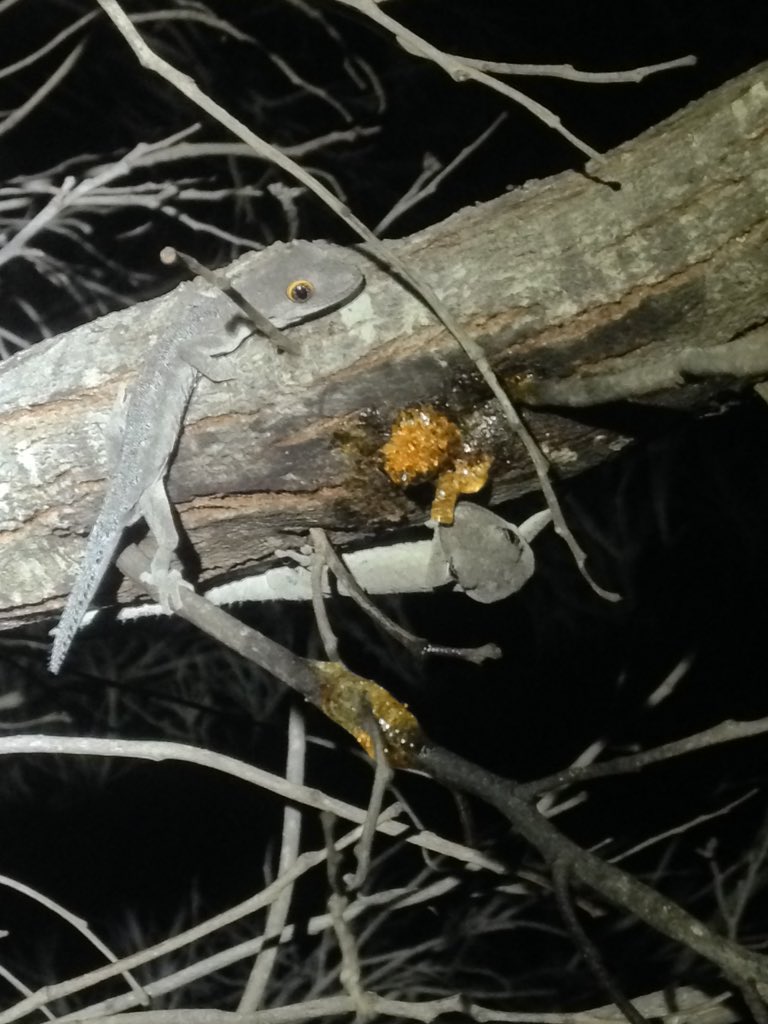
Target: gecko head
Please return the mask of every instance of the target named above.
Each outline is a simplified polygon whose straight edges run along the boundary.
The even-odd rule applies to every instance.
[[[261,255],[241,287],[247,298],[279,328],[287,326],[325,314],[347,303],[361,291],[365,282],[362,272],[353,264],[344,258],[344,250],[325,243],[296,241],[272,246]],[[255,295],[248,286],[251,281],[258,287]]]

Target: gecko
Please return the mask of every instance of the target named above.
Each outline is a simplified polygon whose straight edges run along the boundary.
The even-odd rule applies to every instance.
[[[116,554],[125,529],[143,517],[157,545],[148,578],[160,591],[161,604],[167,611],[179,606],[179,587],[189,585],[171,565],[179,540],[165,481],[191,395],[201,375],[217,383],[231,378],[226,359],[219,358],[237,350],[245,334],[227,329],[220,305],[232,301],[224,295],[197,301],[183,325],[153,343],[121,405],[121,428],[102,504],[88,538],[81,566],[54,633],[48,668],[57,674],[103,577]],[[267,249],[247,277],[237,283],[245,298],[277,328],[285,328],[323,315],[352,300],[365,285],[361,270],[333,255],[333,247],[305,241],[296,241]]]

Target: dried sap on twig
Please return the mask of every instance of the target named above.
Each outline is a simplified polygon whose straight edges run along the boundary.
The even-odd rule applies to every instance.
[[[431,517],[434,521],[448,524],[452,522],[457,500],[461,494],[476,493],[486,485],[493,457],[473,450],[463,441],[459,427],[430,404],[403,410],[394,423],[388,440],[381,450],[385,472],[393,482],[404,487],[434,479],[436,491],[431,510]]]
[[[371,758],[375,758],[375,742],[371,734],[371,728],[375,722],[379,729],[386,758],[392,767],[403,768],[412,767],[418,754],[427,742],[418,722],[406,705],[400,703],[381,686],[351,672],[338,662],[315,662],[320,675],[320,695],[319,706],[324,713],[353,736]]]

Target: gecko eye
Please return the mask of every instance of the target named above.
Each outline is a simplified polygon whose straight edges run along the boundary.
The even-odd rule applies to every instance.
[[[299,279],[290,283],[286,290],[286,294],[290,301],[296,303],[303,303],[309,300],[314,293],[315,289],[311,282],[303,279]]]

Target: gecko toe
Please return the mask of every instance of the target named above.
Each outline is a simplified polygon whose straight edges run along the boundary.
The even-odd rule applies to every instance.
[[[142,582],[148,583],[157,590],[159,603],[166,614],[171,614],[179,610],[183,603],[181,595],[182,588],[194,591],[193,585],[185,580],[178,569],[171,569],[159,576],[150,570],[141,575]]]

